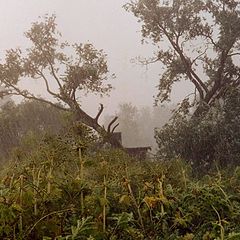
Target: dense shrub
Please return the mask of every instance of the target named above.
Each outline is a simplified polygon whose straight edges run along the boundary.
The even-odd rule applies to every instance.
[[[196,173],[203,172],[210,168],[236,166],[240,163],[240,156],[239,152],[240,146],[240,91],[235,89],[236,90],[230,90],[226,93],[224,101],[221,102],[211,107],[205,115],[197,118],[190,118],[185,115],[177,115],[170,123],[166,124],[164,128],[156,132],[156,139],[159,147],[158,156],[163,159],[169,159],[177,157],[184,159],[188,162],[191,163]]]
[[[33,133],[38,135],[42,135],[47,132],[51,134],[59,132],[64,126],[64,116],[62,112],[55,108],[48,105],[37,102],[29,101],[25,101],[17,105],[10,101],[1,107],[0,112],[0,162],[2,159],[2,162],[7,159],[13,148],[17,147],[21,142],[23,137],[27,134]]]

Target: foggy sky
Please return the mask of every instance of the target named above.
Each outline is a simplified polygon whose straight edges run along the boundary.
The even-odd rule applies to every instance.
[[[31,23],[37,20],[39,16],[43,16],[46,14],[56,14],[58,27],[62,34],[64,39],[72,43],[88,42],[93,43],[97,49],[102,49],[107,53],[110,72],[115,73],[117,78],[112,81],[114,89],[108,98],[100,99],[95,96],[88,97],[83,103],[83,107],[92,114],[96,113],[98,107],[100,102],[105,105],[106,112],[113,113],[117,111],[118,104],[122,102],[131,102],[137,106],[152,106],[154,102],[153,95],[157,94],[158,75],[161,73],[161,67],[158,63],[147,68],[137,64],[132,63],[131,59],[138,57],[150,57],[155,49],[151,45],[142,45],[141,40],[140,25],[132,14],[125,11],[122,7],[128,0],[22,0],[0,0],[0,27],[1,31],[0,38],[0,57],[3,58],[5,49],[14,48],[20,46],[26,46],[26,40],[23,33],[31,28]],[[190,90],[188,85],[178,85],[174,90],[172,96],[173,101],[176,102]],[[37,82],[33,82],[31,85],[25,86],[34,89],[38,88]]]

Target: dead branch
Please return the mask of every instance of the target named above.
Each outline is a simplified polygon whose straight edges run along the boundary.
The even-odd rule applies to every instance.
[[[98,122],[99,118],[102,113],[104,109],[103,104],[100,104],[100,108],[98,113],[97,114],[95,118],[96,122]]]
[[[114,133],[115,129],[119,126],[119,123],[117,123],[113,128],[111,132]]]
[[[114,123],[115,122],[117,121],[118,117],[116,116],[109,124],[107,130],[109,134],[111,131],[111,127]]]

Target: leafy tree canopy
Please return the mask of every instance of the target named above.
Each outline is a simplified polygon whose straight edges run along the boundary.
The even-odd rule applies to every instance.
[[[216,166],[237,165],[239,161],[239,109],[238,105],[239,101],[240,67],[239,63],[240,49],[240,3],[236,0],[176,0],[167,6],[162,4],[160,0],[137,0],[125,5],[126,10],[133,12],[142,24],[142,35],[144,39],[151,39],[153,44],[156,48],[156,52],[152,59],[147,60],[146,63],[161,62],[166,69],[161,76],[158,87],[159,92],[156,99],[157,102],[163,102],[170,99],[171,91],[174,83],[185,80],[193,84],[193,91],[181,101],[172,121],[162,129],[156,132],[156,138],[159,148],[158,156],[164,159],[170,159],[178,156],[191,163],[196,173]]]
[[[142,24],[142,37],[151,39],[156,47],[156,52],[154,57],[147,62],[152,62],[161,61],[166,68],[165,71],[161,76],[158,87],[159,93],[156,100],[162,102],[169,99],[172,88],[175,82],[185,80],[189,81],[193,84],[195,91],[192,98],[188,96],[183,102],[185,107],[198,106],[193,114],[198,116],[205,112],[203,109],[209,109],[217,100],[222,98],[229,87],[237,88],[240,83],[240,69],[239,65],[240,45],[240,2],[236,0],[175,0],[167,6],[163,6],[159,0],[136,0],[124,6],[136,16]]]
[[[118,118],[114,118],[107,131],[97,122],[103,110],[102,104],[95,119],[82,110],[81,105],[83,98],[86,94],[91,93],[103,95],[108,94],[112,87],[105,81],[114,75],[109,76],[106,55],[103,51],[95,49],[93,45],[89,43],[85,44],[75,44],[71,45],[66,42],[60,42],[61,35],[56,28],[55,16],[46,16],[43,21],[33,23],[31,29],[25,33],[26,38],[30,40],[31,46],[25,50],[18,48],[6,51],[5,61],[0,64],[0,81],[4,88],[0,93],[1,97],[8,95],[19,95],[27,99],[36,100],[49,104],[60,109],[74,113],[77,120],[92,128],[105,137],[111,134],[111,126]],[[23,80],[31,81],[35,80],[40,81],[44,84],[47,92],[54,100],[45,99],[35,95],[28,90],[20,87]],[[117,142],[108,137],[108,140],[114,145],[120,145]]]

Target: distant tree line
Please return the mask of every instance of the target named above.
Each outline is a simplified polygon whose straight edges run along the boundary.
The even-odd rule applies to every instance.
[[[117,110],[116,114],[118,118],[119,125],[116,131],[118,131],[122,133],[123,146],[128,147],[151,146],[154,150],[157,147],[155,137],[154,139],[155,131],[160,128],[161,128],[168,122],[172,115],[172,112],[175,107],[174,105],[164,105],[153,107],[144,107],[140,108],[130,103],[123,103],[119,105],[119,109]],[[105,119],[106,125],[112,117],[110,116],[106,116]]]

